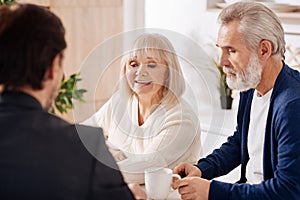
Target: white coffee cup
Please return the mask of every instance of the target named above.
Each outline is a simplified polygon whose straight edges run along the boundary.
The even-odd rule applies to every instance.
[[[145,187],[148,198],[153,199],[166,199],[172,190],[171,186],[173,177],[179,178],[180,180],[180,176],[177,174],[173,174],[172,170],[168,168],[156,167],[152,167],[154,168],[149,168],[145,170]]]

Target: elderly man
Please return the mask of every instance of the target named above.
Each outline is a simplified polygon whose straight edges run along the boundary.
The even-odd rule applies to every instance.
[[[102,129],[70,124],[54,115],[49,114],[48,110],[57,94],[63,77],[63,69],[62,64],[63,52],[66,47],[64,35],[64,28],[59,18],[45,8],[28,4],[15,4],[10,7],[4,6],[0,7],[0,84],[3,90],[0,96],[0,125],[1,129],[0,140],[0,199],[93,199],[135,199],[124,180],[113,158],[106,147],[102,133]],[[143,191],[138,191],[139,187],[131,187],[136,192],[141,192],[137,198],[143,198],[145,195]]]
[[[234,89],[241,90],[236,130],[226,143],[205,158],[199,160],[197,165],[193,166],[183,163],[174,168],[174,173],[185,173],[187,177],[173,182],[173,187],[179,189],[182,199],[257,199],[300,199],[300,82],[300,74],[287,66],[284,62],[285,45],[283,29],[278,18],[272,11],[262,4],[253,2],[239,2],[230,5],[221,11],[219,18],[221,24],[218,34],[217,46],[221,49],[220,64],[227,75],[227,81],[229,86]],[[241,164],[241,178],[237,184],[226,183],[213,180],[209,180],[228,173]]]

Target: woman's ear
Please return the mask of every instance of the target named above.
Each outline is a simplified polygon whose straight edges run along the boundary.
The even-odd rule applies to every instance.
[[[264,60],[268,59],[272,54],[273,48],[273,46],[271,42],[267,40],[262,40],[260,43],[258,51],[259,58],[263,59]]]

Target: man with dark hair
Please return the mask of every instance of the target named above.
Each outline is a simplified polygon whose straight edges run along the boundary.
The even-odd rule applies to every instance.
[[[59,18],[48,10],[41,7],[29,4],[15,4],[11,6],[0,6],[0,83],[3,89],[0,98],[0,199],[105,199],[130,199],[134,198],[123,179],[114,160],[106,147],[101,129],[78,125],[73,125],[47,112],[57,94],[63,77],[63,69],[62,64],[63,52],[66,47],[64,35],[64,28]]]

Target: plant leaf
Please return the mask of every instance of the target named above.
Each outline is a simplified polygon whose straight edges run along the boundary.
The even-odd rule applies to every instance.
[[[77,89],[77,82],[82,80],[80,77],[79,79],[80,73],[74,73],[67,79],[62,81],[61,86],[59,90],[58,96],[56,97],[52,107],[49,112],[55,113],[55,110],[59,111],[61,114],[69,112],[68,111],[68,110],[73,109],[73,104],[72,100],[76,100],[80,102],[84,102],[83,95],[88,91],[85,89]]]

